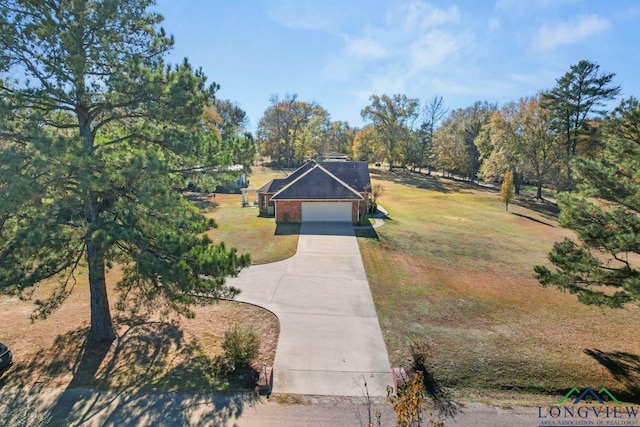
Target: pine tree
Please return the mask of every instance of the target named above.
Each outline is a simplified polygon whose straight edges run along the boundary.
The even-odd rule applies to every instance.
[[[124,276],[118,286],[123,304],[158,307],[159,301],[187,315],[190,304],[237,293],[225,285],[225,276],[236,274],[249,260],[199,234],[213,226],[179,192],[190,180],[210,189],[217,181],[211,172],[233,157],[204,118],[204,107],[212,102],[217,85],[207,85],[205,75],[185,61],[177,66],[166,66],[162,59],[174,43],[159,26],[163,17],[147,11],[153,0],[61,0],[41,2],[10,0],[0,4],[0,226],[0,289],[22,294],[48,278],[59,279],[57,290],[49,299],[39,302],[38,315],[45,316],[61,304],[72,289],[75,275],[87,273],[90,287],[91,325],[89,341],[112,341],[115,336],[107,293],[106,270],[116,262],[124,268]]]
[[[602,109],[607,101],[614,99],[620,92],[620,87],[611,84],[616,74],[610,73],[601,73],[599,65],[582,59],[578,64],[571,66],[569,71],[559,78],[555,87],[551,90],[542,94],[541,105],[548,110],[553,119],[556,130],[561,134],[564,141],[567,188],[573,191],[573,170],[571,162],[577,156],[579,143],[583,136],[589,132],[589,120],[594,115],[603,115],[607,112]]]
[[[637,257],[640,253],[640,182],[639,178],[640,164],[640,103],[637,99],[631,98],[623,101],[605,120],[603,125],[604,143],[603,151],[591,159],[580,159],[574,163],[580,190],[578,194],[566,194],[559,199],[561,208],[560,223],[576,232],[579,242],[569,239],[556,243],[548,257],[557,270],[553,271],[543,266],[535,266],[536,277],[544,285],[553,285],[577,294],[582,303],[619,307],[630,301],[640,302],[640,271],[638,267]]]

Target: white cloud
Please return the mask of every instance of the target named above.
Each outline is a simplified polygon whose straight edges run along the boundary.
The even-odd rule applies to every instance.
[[[312,2],[303,2],[295,0],[283,0],[270,3],[270,7],[268,13],[271,19],[281,25],[288,28],[294,29],[323,31],[329,33],[335,32],[340,22],[340,15],[333,14],[331,8]]]
[[[562,45],[572,44],[580,42],[592,35],[605,31],[610,27],[609,21],[595,14],[580,16],[568,22],[562,22],[555,25],[545,25],[539,29],[531,47],[542,50],[550,50]]]
[[[399,74],[394,70],[390,70],[389,74],[385,75],[376,75],[371,77],[369,95],[374,94],[385,94],[390,95],[399,93],[403,93],[407,91],[406,80],[403,76]]]
[[[439,9],[421,1],[411,1],[404,3],[397,3],[387,10],[385,16],[385,23],[387,27],[396,29],[405,33],[450,24],[457,24],[460,20],[460,13],[458,7],[455,5],[447,9]]]
[[[350,56],[359,59],[365,59],[369,58],[374,59],[381,58],[387,55],[387,49],[374,40],[369,38],[358,37],[344,36],[346,53]]]
[[[555,80],[558,76],[554,67],[548,68],[546,66],[524,70],[507,72],[504,76],[504,80],[511,83],[515,87],[521,88],[521,92],[518,96],[532,96],[536,92],[546,89],[549,84],[555,82]],[[529,93],[525,92],[529,89]]]
[[[361,72],[365,70],[365,77],[357,83],[368,93],[397,93],[407,90],[411,87],[422,84],[428,71],[432,71],[466,47],[473,38],[468,30],[460,28],[461,17],[460,11],[456,5],[446,8],[437,8],[424,1],[411,0],[409,1],[392,3],[384,13],[382,21],[376,25],[370,24],[351,28],[342,37],[344,41],[344,58],[336,68],[348,73],[350,68],[353,72]]]
[[[411,65],[410,71],[414,73],[425,70],[433,69],[455,54],[460,51],[463,46],[469,42],[464,39],[465,34],[456,34],[438,29],[434,29],[426,33],[410,46],[409,51],[409,62]]]
[[[496,0],[493,10],[495,11],[511,15],[530,15],[533,10],[555,9],[564,7],[568,5],[572,5],[580,2],[582,0]]]

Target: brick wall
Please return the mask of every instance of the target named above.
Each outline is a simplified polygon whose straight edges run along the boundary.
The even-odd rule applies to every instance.
[[[358,213],[358,209],[359,203],[357,202],[352,202],[352,224],[356,224],[359,222]]]
[[[356,202],[353,203],[352,216],[354,225],[355,224],[360,224],[360,221],[365,219],[366,217],[366,213],[367,205],[366,198],[365,200]],[[358,213],[360,214],[360,218],[358,218]]]
[[[286,223],[288,222],[297,223],[301,222],[301,202],[297,201],[278,201],[276,209],[276,223]]]

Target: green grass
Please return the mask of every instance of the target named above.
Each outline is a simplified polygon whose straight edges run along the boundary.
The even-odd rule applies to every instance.
[[[550,188],[542,187],[542,197],[545,199],[550,199],[555,200],[558,195],[558,191],[554,189]],[[521,185],[521,191],[524,192],[535,195],[537,191],[537,187],[534,185]]]
[[[422,336],[432,343],[433,353],[427,367],[435,380],[455,394],[467,398],[473,397],[536,394],[562,394],[572,387],[606,387],[629,399],[640,401],[640,335],[640,310],[635,306],[620,310],[591,307],[579,304],[574,296],[540,286],[533,277],[533,265],[548,263],[546,257],[553,243],[572,233],[558,226],[552,214],[535,205],[511,204],[508,213],[499,201],[498,192],[444,179],[407,174],[372,174],[373,181],[382,183],[386,190],[378,202],[390,213],[385,225],[377,230],[377,238],[359,238],[359,244],[392,365],[410,365],[409,343]]]
[[[215,219],[217,227],[206,233],[217,243],[222,242],[229,248],[236,248],[239,253],[250,253],[252,264],[262,264],[285,259],[296,253],[299,225],[276,226],[273,217],[261,217],[257,208],[251,207],[242,208],[242,199],[240,194],[216,194],[215,200],[211,195],[198,195],[197,203],[202,209],[205,216]],[[276,171],[266,168],[255,167],[255,172],[250,176],[251,188],[257,189],[272,179],[285,177],[288,171]]]

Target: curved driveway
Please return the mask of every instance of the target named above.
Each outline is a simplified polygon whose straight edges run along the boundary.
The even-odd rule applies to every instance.
[[[386,396],[386,386],[393,384],[390,366],[353,227],[345,223],[306,223],[301,226],[296,255],[288,259],[270,264],[252,266],[241,271],[238,277],[229,279],[228,284],[237,287],[242,291],[236,299],[263,307],[275,313],[280,321],[280,335],[274,365],[273,392],[318,395],[363,396],[365,380],[370,396]]]

